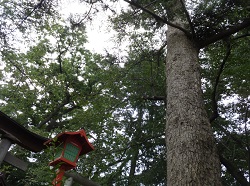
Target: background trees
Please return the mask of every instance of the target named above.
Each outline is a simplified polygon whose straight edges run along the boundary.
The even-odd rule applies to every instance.
[[[201,48],[199,56],[202,78],[202,88],[206,107],[214,132],[222,166],[222,176],[224,185],[246,185],[249,174],[249,71],[249,28],[243,29],[249,18],[249,3],[245,1],[213,1],[187,2],[185,8],[176,12],[170,8],[175,1],[141,1],[137,3],[129,2],[130,6],[122,9],[119,15],[111,14],[114,28],[118,33],[118,41],[123,42],[125,38],[129,40],[129,46],[127,56],[120,58],[107,51],[106,55],[93,54],[83,46],[87,41],[85,30],[85,23],[72,18],[68,20],[62,20],[56,8],[60,3],[46,1],[21,3],[13,1],[2,1],[1,6],[1,25],[0,29],[1,39],[1,110],[31,130],[48,137],[58,132],[66,130],[77,130],[84,127],[94,145],[96,150],[88,156],[81,159],[76,171],[102,185],[165,185],[165,145],[164,134],[166,113],[165,104],[165,74],[166,26],[178,12],[189,11],[190,15],[189,25],[182,31],[193,35]],[[48,160],[47,153],[36,154],[20,151],[17,147],[12,150],[24,159],[31,156],[36,160],[29,172],[20,174],[9,174],[8,181],[14,185],[23,185],[29,180],[31,186],[45,184],[51,181],[50,173],[45,173]],[[97,2],[91,5],[94,9],[100,7],[113,10],[108,3]],[[219,34],[225,31],[223,39],[213,44]],[[226,31],[233,27],[237,30],[233,34]]]

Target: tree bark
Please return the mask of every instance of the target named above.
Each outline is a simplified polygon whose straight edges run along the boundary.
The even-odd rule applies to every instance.
[[[138,147],[135,147],[134,152],[132,155],[131,162],[130,170],[129,175],[128,182],[128,186],[133,186],[134,184],[135,173],[137,162],[139,152],[137,148]]]
[[[167,39],[168,42],[167,49],[166,76],[167,80],[167,105],[166,128],[167,165],[167,185],[174,186],[183,186],[187,185],[202,186],[218,186],[222,185],[220,178],[220,168],[219,157],[216,150],[216,146],[213,134],[205,108],[203,103],[201,85],[200,67],[198,61],[198,48],[194,41],[190,40],[183,32],[175,28],[168,26]],[[181,22],[179,20],[179,24],[184,27]]]

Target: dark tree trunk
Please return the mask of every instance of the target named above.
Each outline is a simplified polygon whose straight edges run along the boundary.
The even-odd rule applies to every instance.
[[[139,151],[135,147],[134,152],[131,159],[131,163],[129,175],[128,182],[128,186],[130,186],[134,185],[134,180],[136,168]]]

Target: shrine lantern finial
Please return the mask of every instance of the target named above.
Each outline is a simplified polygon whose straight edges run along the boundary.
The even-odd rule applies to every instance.
[[[44,145],[49,146],[54,146],[56,147],[56,151],[54,160],[49,163],[50,166],[54,166],[58,165],[60,166],[57,175],[56,179],[53,181],[53,185],[57,186],[61,186],[61,181],[65,171],[72,169],[76,167],[76,163],[80,155],[86,154],[91,151],[95,149],[94,148],[90,142],[89,142],[85,132],[82,128],[81,130],[80,130],[76,132],[64,132],[59,134],[53,139],[51,139],[45,142]]]

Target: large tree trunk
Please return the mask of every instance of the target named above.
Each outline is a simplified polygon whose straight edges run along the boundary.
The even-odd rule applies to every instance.
[[[198,61],[198,50],[193,41],[188,39],[186,35],[181,31],[175,28],[169,26],[167,36],[168,38],[166,71],[167,83],[167,100],[166,135],[167,157],[167,185],[172,186],[183,186],[187,185],[200,186],[221,186],[220,175],[220,165],[212,130],[209,121],[204,105],[202,97],[201,85],[200,68]]]

